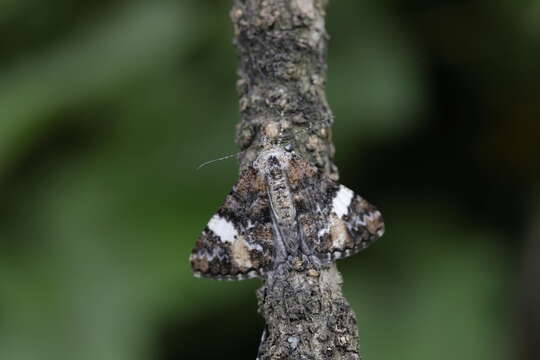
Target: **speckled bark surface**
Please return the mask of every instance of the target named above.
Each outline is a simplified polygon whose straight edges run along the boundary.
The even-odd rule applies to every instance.
[[[240,65],[238,70],[239,78],[237,86],[240,97],[241,120],[237,127],[237,143],[242,151],[240,158],[241,169],[252,163],[261,149],[270,141],[275,145],[294,150],[332,179],[337,180],[338,172],[332,161],[334,149],[331,139],[332,114],[325,97],[324,89],[326,66],[325,58],[328,36],[325,30],[325,0],[235,0],[231,13],[235,34],[234,43],[238,50]],[[258,290],[259,312],[264,317],[266,325],[259,349],[258,359],[359,359],[358,348],[358,334],[355,317],[341,290],[342,281],[335,264],[319,270],[309,269],[299,262],[294,271],[277,273]]]
[[[286,273],[273,278],[258,290],[259,310],[265,319],[266,326],[259,350],[258,359],[359,359],[358,348],[358,335],[355,317],[341,290],[341,277],[334,264],[330,268],[319,271],[299,269],[295,272]]]
[[[337,179],[337,171],[331,160],[334,152],[331,137],[332,114],[325,98],[324,87],[326,66],[325,59],[327,36],[324,25],[324,0],[236,0],[231,12],[235,33],[234,42],[238,51],[240,62],[237,86],[240,97],[240,110],[242,119],[237,128],[237,143],[243,151],[241,157],[241,165],[250,164],[256,157],[265,135],[281,145],[293,147],[299,153],[334,179]]]

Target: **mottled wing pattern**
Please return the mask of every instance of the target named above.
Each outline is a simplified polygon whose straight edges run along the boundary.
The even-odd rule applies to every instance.
[[[326,252],[330,253],[333,260],[352,255],[366,248],[378,239],[384,234],[384,223],[381,213],[372,205],[367,201],[343,185],[330,181],[326,189],[331,194],[335,194],[331,203],[331,209],[329,217],[328,228],[320,232],[324,239],[325,233],[329,233],[331,241],[323,242]]]
[[[381,213],[364,199],[346,187],[327,178],[301,158],[294,157],[289,170],[289,180],[295,194],[295,203],[300,233],[306,249],[311,251],[324,263],[328,263],[334,260],[352,255],[366,248],[384,234],[384,225]]]
[[[190,257],[191,265],[195,276],[200,276],[218,279],[239,280],[261,276],[271,268],[274,245],[269,203],[264,179],[260,176],[254,168],[251,167],[241,173],[238,181],[226,198],[223,204],[212,218],[198,239]]]

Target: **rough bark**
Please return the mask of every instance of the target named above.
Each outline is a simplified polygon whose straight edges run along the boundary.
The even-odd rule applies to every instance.
[[[237,143],[242,151],[240,157],[241,169],[253,162],[263,145],[264,139],[270,138],[274,143],[297,152],[331,178],[337,180],[338,176],[337,169],[333,163],[334,148],[331,139],[332,114],[326,100],[324,89],[326,66],[325,58],[328,38],[325,28],[325,0],[235,0],[231,13],[235,34],[234,42],[238,50],[240,62],[237,87],[240,97],[241,122],[237,125]],[[359,359],[358,348],[358,335],[355,317],[341,290],[342,279],[335,265],[318,270],[308,269],[299,264],[293,272],[286,272],[267,281],[258,291],[259,311],[267,323],[259,349],[258,359]]]

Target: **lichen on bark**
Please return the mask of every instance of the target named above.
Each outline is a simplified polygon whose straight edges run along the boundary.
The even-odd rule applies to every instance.
[[[325,94],[327,35],[325,28],[325,9],[327,1],[321,0],[235,0],[230,14],[234,27],[234,43],[239,54],[238,85],[241,120],[237,127],[236,141],[241,150],[240,157],[240,170],[250,165],[268,141],[289,150],[293,149],[326,175],[334,180],[338,180],[338,171],[332,160],[334,155],[334,147],[331,140],[331,126],[333,119]],[[317,270],[299,264],[294,271],[277,273],[264,284],[257,292],[260,314],[264,317],[266,325],[259,349],[258,359],[359,359],[358,346],[358,334],[355,317],[341,290],[342,279],[335,265]]]

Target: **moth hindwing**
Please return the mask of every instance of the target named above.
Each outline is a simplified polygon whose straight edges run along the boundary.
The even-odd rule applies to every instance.
[[[295,153],[283,151],[279,148],[272,148],[262,152],[251,166],[241,172],[239,179],[217,212],[210,220],[193,249],[190,259],[195,276],[234,280],[266,276],[278,266],[298,256],[306,257],[322,265],[328,264],[333,260],[349,256],[367,247],[384,234],[384,225],[381,213],[365,200],[348,188],[329,179]]]

